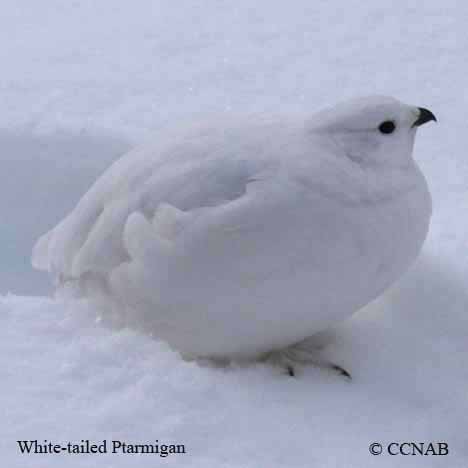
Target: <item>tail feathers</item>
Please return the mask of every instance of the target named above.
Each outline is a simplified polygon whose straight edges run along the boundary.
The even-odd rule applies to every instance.
[[[39,270],[51,271],[50,263],[49,248],[50,241],[53,234],[53,229],[39,238],[35,245],[33,249],[31,260],[33,267]]]
[[[56,277],[55,282],[56,289],[55,292],[55,297],[62,299],[66,299],[89,298],[94,300],[103,301],[105,298],[108,302],[109,294],[109,289],[106,275],[92,272],[87,272],[79,277],[69,277],[61,274]]]

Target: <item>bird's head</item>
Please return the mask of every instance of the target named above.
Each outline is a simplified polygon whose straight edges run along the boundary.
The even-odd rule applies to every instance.
[[[404,104],[394,98],[378,96],[355,99],[318,113],[310,122],[309,129],[313,132],[317,132],[328,138],[333,144],[338,146],[339,152],[353,161],[368,167],[384,166],[389,167],[399,167],[406,166],[412,162],[412,153],[415,134],[419,126],[436,118],[432,112],[424,108]]]

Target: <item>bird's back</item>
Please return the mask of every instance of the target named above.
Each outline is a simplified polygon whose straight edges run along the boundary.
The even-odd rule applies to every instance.
[[[171,204],[184,211],[221,204],[239,197],[244,193],[249,179],[275,165],[282,154],[292,130],[279,121],[271,120],[241,121],[237,119],[220,119],[214,122],[201,124],[181,130],[170,130],[162,133],[161,137],[126,154],[112,165],[93,185],[68,216],[38,241],[33,252],[33,263],[36,268],[49,271],[58,276],[75,279],[87,271],[108,272],[128,257],[122,242],[123,229],[129,215],[136,210],[152,219],[160,203]]]

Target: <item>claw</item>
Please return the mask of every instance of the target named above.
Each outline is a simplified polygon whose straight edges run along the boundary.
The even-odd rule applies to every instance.
[[[352,378],[349,372],[347,371],[343,368],[337,365],[333,364],[331,367],[333,370],[337,372],[341,375],[351,380]]]
[[[321,359],[314,355],[314,349],[310,350],[299,345],[295,345],[281,350],[271,352],[263,356],[261,360],[280,367],[284,373],[290,377],[296,377],[301,374],[303,368],[308,365],[330,372],[330,370],[347,379],[352,380],[351,374],[343,368],[327,360]]]

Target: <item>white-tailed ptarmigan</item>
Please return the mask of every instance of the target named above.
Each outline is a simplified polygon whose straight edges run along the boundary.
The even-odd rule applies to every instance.
[[[156,143],[133,150],[112,165],[95,183],[68,216],[37,242],[33,254],[33,266],[49,271],[63,284],[73,282],[83,294],[105,300],[124,322],[144,327],[189,358],[256,358],[284,350],[289,358],[294,345],[350,316],[380,294],[399,277],[417,257],[427,233],[431,212],[431,200],[427,185],[411,154],[418,126],[436,118],[428,109],[406,105],[390,97],[369,97],[350,101],[306,118],[277,118],[255,117],[221,120],[161,134]]]

